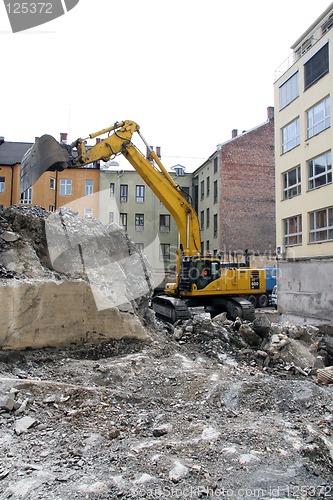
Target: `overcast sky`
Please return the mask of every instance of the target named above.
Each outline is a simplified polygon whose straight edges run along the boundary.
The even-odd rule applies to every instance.
[[[140,124],[142,133],[149,143],[162,148],[162,160],[167,168],[179,162],[190,171],[199,166],[215,151],[216,145],[231,139],[231,129],[247,130],[266,122],[267,107],[274,105],[273,92],[276,70],[291,53],[290,47],[330,4],[328,0],[309,2],[302,0],[236,0],[232,2],[221,0],[94,0],[80,0],[79,4],[65,15],[39,27],[12,35],[4,4],[0,4],[1,89],[0,114],[0,134],[8,141],[33,142],[35,137],[47,133],[59,138],[59,132],[69,132],[69,142],[121,120],[130,119]]]

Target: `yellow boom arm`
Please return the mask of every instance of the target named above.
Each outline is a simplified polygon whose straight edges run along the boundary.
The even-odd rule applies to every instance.
[[[171,214],[176,222],[178,228],[183,251],[185,256],[194,256],[201,252],[200,230],[197,215],[193,207],[183,194],[180,188],[167,171],[156,154],[150,147],[141,134],[138,126],[134,121],[128,121],[118,122],[114,125],[101,131],[90,134],[89,138],[95,138],[106,133],[113,132],[113,133],[90,148],[85,147],[85,139],[79,139],[71,145],[77,148],[78,156],[72,160],[72,166],[82,166],[100,160],[107,161],[114,155],[121,154],[125,157],[155,194],[165,207]],[[146,158],[130,140],[136,131],[149,150],[155,166]]]

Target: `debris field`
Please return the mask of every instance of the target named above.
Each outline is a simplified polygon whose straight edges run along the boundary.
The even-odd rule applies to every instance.
[[[124,289],[129,304],[126,310],[123,302],[118,307],[126,314],[137,318],[147,335],[137,338],[130,335],[121,338],[37,348],[0,348],[0,499],[163,499],[167,498],[276,499],[333,499],[333,401],[332,397],[333,329],[330,325],[316,326],[300,326],[278,322],[276,310],[259,311],[255,322],[229,321],[224,314],[212,318],[201,310],[193,310],[191,319],[172,325],[161,322],[148,307],[148,294],[134,298]],[[28,233],[13,215],[15,209],[0,215],[0,269],[2,282],[32,280],[34,275],[47,280],[54,273],[45,248],[43,231],[34,235],[31,225]],[[38,271],[35,257],[11,267],[8,251],[14,256],[17,245],[30,249],[27,256],[38,255]]]

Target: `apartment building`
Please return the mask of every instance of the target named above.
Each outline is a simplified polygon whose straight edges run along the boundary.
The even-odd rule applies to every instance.
[[[252,256],[251,261],[257,265],[265,265],[270,260],[275,260],[275,181],[274,158],[274,107],[268,107],[266,121],[250,130],[244,131],[240,134],[234,129],[230,140],[218,145],[216,150],[193,174],[195,208],[199,217],[201,229],[203,251],[222,252],[227,256],[231,251],[243,256],[245,249]]]
[[[292,54],[278,70],[274,86],[276,165],[276,229],[280,276],[278,292],[278,306],[282,315],[299,322],[322,323],[333,321],[333,287],[331,277],[333,273],[333,196],[332,173],[332,136],[330,102],[333,88],[333,53],[332,49],[333,37],[333,2],[296,41],[292,46]]]
[[[39,206],[50,212],[58,210],[62,207],[68,207],[77,212],[81,216],[99,217],[99,183],[100,179],[99,164],[91,164],[83,168],[72,168],[59,172],[46,172],[37,180],[35,184],[24,193],[20,193],[20,167],[23,156],[31,147],[33,143],[7,142],[0,137],[0,207],[18,204],[31,204]],[[60,140],[66,140],[67,134],[60,134]]]

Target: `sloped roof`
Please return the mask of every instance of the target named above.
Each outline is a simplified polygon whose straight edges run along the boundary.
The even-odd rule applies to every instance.
[[[0,146],[0,165],[14,165],[21,162],[23,157],[26,152],[34,143],[14,142],[8,142],[4,141]]]

